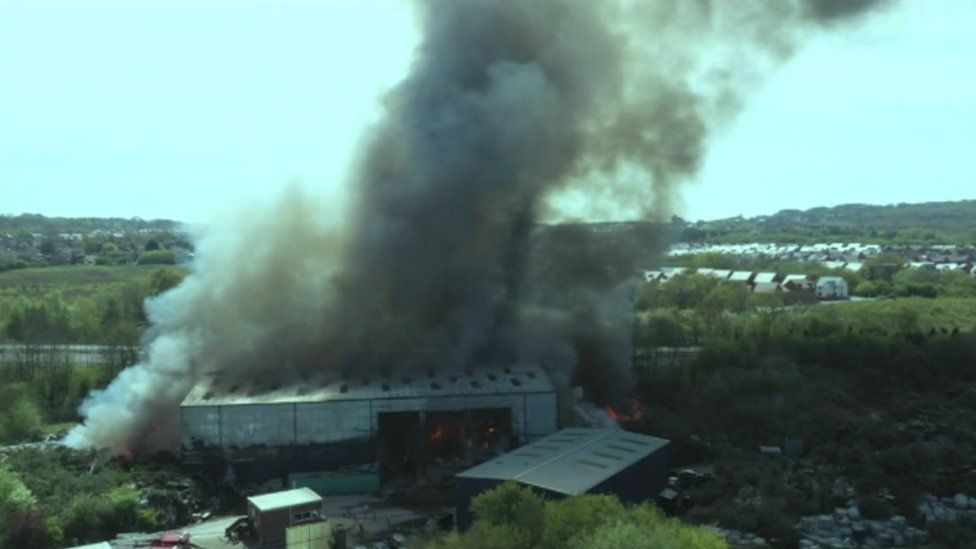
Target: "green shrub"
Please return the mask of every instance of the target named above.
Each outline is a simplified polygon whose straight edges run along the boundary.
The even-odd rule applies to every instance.
[[[40,509],[34,509],[19,513],[7,518],[4,524],[5,533],[0,539],[0,547],[8,547],[12,549],[28,548],[33,549],[51,549],[63,546],[63,532],[56,518]]]
[[[120,486],[103,495],[97,495],[90,493],[77,493],[66,506],[62,517],[65,538],[89,541],[113,538],[118,532],[142,530],[151,530],[157,526],[152,513],[140,509],[139,505],[138,492],[130,486]]]
[[[477,520],[468,532],[445,534],[427,542],[427,549],[536,549],[564,547],[573,548],[607,548],[724,549],[728,546],[721,538],[707,530],[664,517],[660,511],[648,505],[625,507],[615,496],[601,495],[584,495],[546,501],[530,489],[513,483],[506,483],[479,496],[471,502]]]
[[[0,443],[10,444],[29,440],[40,434],[42,430],[42,417],[37,407],[30,397],[28,388],[22,384],[10,384],[0,387]]]
[[[148,251],[140,255],[138,259],[138,264],[143,265],[160,265],[164,264],[171,265],[176,263],[176,254],[171,250],[154,250],[152,251]]]

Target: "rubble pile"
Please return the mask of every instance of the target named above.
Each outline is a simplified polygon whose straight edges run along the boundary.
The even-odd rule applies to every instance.
[[[976,516],[976,499],[960,493],[951,498],[945,497],[940,498],[927,493],[918,504],[917,509],[919,516],[924,517],[927,524],[934,522],[955,520],[964,516]]]
[[[722,528],[711,524],[710,528],[717,534],[726,540],[730,547],[768,547],[768,543],[766,539],[751,533]]]
[[[831,514],[808,516],[801,518],[797,528],[801,537],[799,548],[804,549],[866,547],[871,548],[914,546],[923,543],[928,535],[923,530],[909,526],[906,517],[896,515],[886,519],[864,519],[857,505],[838,508]]]
[[[212,510],[217,507],[217,501],[206,498],[194,481],[188,478],[172,478],[172,479],[149,481],[137,483],[136,487],[140,494],[140,506],[149,507],[156,511],[162,525],[169,527],[205,520],[212,515]]]

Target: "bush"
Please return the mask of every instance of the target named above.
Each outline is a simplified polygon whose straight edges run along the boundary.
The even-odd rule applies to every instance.
[[[20,384],[10,384],[0,388],[0,443],[8,444],[26,441],[40,434],[42,427],[42,420],[41,415],[36,406],[30,397],[27,388]]]
[[[33,509],[28,511],[11,516],[5,522],[6,533],[4,539],[0,538],[0,547],[42,549],[61,547],[63,542],[63,533],[57,519],[40,509]]]
[[[626,507],[614,496],[602,495],[583,495],[554,500],[545,500],[530,489],[511,483],[506,483],[479,496],[471,502],[477,519],[470,531],[463,533],[453,533],[435,538],[426,545],[430,549],[519,549],[561,547],[578,548],[610,548],[723,549],[728,546],[722,539],[710,531],[664,517],[660,511],[650,506]]]
[[[32,508],[36,503],[34,496],[15,473],[4,467],[0,467],[0,520],[4,520],[16,514],[25,512]]]
[[[68,504],[63,514],[64,534],[66,538],[90,541],[113,538],[118,532],[142,530],[151,530],[157,526],[152,513],[139,509],[137,490],[129,486],[121,486],[101,496],[88,493],[80,493],[75,495]]]
[[[61,542],[61,532],[56,520],[37,508],[37,500],[16,474],[4,467],[0,467],[0,548],[5,549],[35,548],[40,549],[59,546]]]
[[[176,263],[176,257],[174,252],[170,250],[153,250],[141,254],[138,260],[138,264],[143,265],[157,265],[166,264],[171,265]]]

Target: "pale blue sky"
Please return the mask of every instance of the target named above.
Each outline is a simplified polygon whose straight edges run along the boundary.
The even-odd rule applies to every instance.
[[[263,199],[296,177],[325,194],[337,188],[359,132],[377,112],[374,98],[404,75],[416,37],[408,5],[378,0],[305,2],[152,2],[22,1],[0,0],[0,213],[40,212],[47,215],[164,217],[203,222],[243,199]],[[694,219],[770,213],[783,208],[804,208],[850,202],[885,203],[976,198],[976,70],[976,1],[923,1],[904,2],[862,25],[815,37],[746,102],[746,109],[733,124],[714,135],[700,180],[686,186],[683,215]]]

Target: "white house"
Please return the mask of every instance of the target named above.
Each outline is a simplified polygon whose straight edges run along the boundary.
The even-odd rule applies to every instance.
[[[816,284],[816,295],[818,299],[825,300],[842,300],[849,298],[849,289],[846,280],[840,277],[821,277]]]
[[[734,271],[729,278],[729,280],[734,281],[748,283],[752,279],[753,273],[750,271]]]

